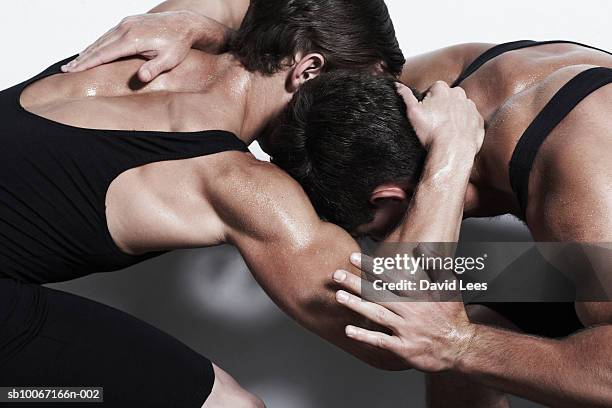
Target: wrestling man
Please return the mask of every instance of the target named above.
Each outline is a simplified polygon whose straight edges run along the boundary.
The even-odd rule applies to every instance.
[[[2,146],[0,163],[0,384],[15,386],[104,386],[104,401],[108,406],[262,407],[262,402],[239,386],[215,364],[164,333],[117,310],[83,298],[41,286],[45,283],[65,281],[93,273],[120,270],[175,249],[232,244],[240,250],[255,277],[279,306],[307,328],[370,363],[383,368],[400,368],[404,365],[388,352],[361,345],[344,336],[344,326],[359,317],[336,304],[328,270],[349,268],[349,255],[360,249],[354,239],[341,228],[320,220],[300,186],[291,177],[270,163],[258,162],[246,147],[274,122],[301,86],[324,73],[345,67],[399,76],[404,62],[385,3],[380,0],[264,0],[251,3],[230,51],[220,55],[190,49],[181,65],[145,84],[134,78],[143,63],[138,57],[120,60],[86,72],[62,74],[60,61],[33,78],[0,92],[0,135]],[[463,150],[443,153],[445,146],[435,147],[427,167],[433,178],[442,169],[472,163],[484,133],[482,118],[463,93],[433,95],[445,113],[423,105],[423,114],[438,115],[457,111],[452,126],[424,130],[450,138],[461,135],[474,140]],[[452,220],[459,218],[463,180],[448,180],[449,191],[422,188],[422,202],[443,201]],[[445,232],[452,241],[457,230],[442,216],[439,223],[429,223],[413,230],[416,236]],[[424,209],[415,206],[414,216]]]
[[[455,226],[463,216],[468,217],[513,213],[526,221],[536,241],[607,242],[611,239],[609,181],[610,132],[605,119],[609,113],[611,60],[609,54],[583,45],[565,42],[538,43],[523,41],[496,46],[485,44],[460,45],[408,60],[401,81],[420,91],[451,92],[437,80],[462,86],[484,116],[487,126],[487,138],[475,165],[465,177],[466,190],[460,216],[448,224]],[[351,326],[352,337],[392,350],[406,365],[430,372],[446,371],[428,376],[428,397],[431,406],[447,406],[451,397],[455,406],[507,406],[501,390],[554,406],[610,406],[610,365],[611,311],[608,303],[578,302],[577,313],[567,304],[530,306],[516,314],[516,306],[470,307],[470,324],[461,305],[402,303],[390,313],[370,304],[351,301],[345,304],[385,326],[393,326],[395,338],[372,333],[365,337]],[[328,122],[329,137],[301,132],[308,122],[291,126],[296,139],[283,132],[282,145],[271,144],[270,150],[276,150],[275,161],[300,181],[322,216],[358,234],[386,235],[405,211],[419,204],[419,188],[412,194],[423,154],[408,137],[410,125],[397,126],[405,135],[381,132],[380,147],[360,144],[359,127],[349,128],[340,116]],[[369,96],[383,91],[391,100],[379,95],[398,115],[373,107],[352,123],[379,123],[376,118],[403,123],[401,105],[393,102],[392,86],[379,82],[365,92],[340,80],[326,82],[323,78],[295,100],[317,96],[317,85],[328,93],[337,84],[344,106],[377,100]],[[130,41],[121,40],[119,34],[129,32],[141,40],[145,32],[136,19],[124,24],[83,54],[80,60],[66,69],[80,69],[125,55]],[[544,327],[557,318],[562,322],[550,332],[561,339],[553,340],[494,329],[477,323],[487,323],[519,329],[526,314]],[[364,168],[364,159],[338,166],[339,157],[360,157],[346,151],[348,145],[352,153],[366,148],[369,156],[379,149],[388,173],[381,172],[379,160],[369,169]],[[415,127],[433,123],[432,117],[419,115],[417,105],[404,90],[409,107],[409,119]],[[446,242],[449,235],[408,236],[396,233],[391,235],[406,241]],[[135,50],[139,52],[155,50],[154,55],[174,55],[189,43],[184,36],[179,43],[183,45]],[[310,177],[313,165],[327,166],[334,159],[334,177]],[[324,103],[310,105],[316,118],[338,101],[318,99]],[[609,261],[594,256],[592,269],[606,277]],[[354,136],[336,152],[330,141],[343,133]],[[171,58],[155,58],[149,66],[163,72]],[[432,205],[425,220],[436,220],[444,211]],[[412,166],[390,152],[402,151],[415,160]],[[359,291],[349,273],[343,282],[351,292]],[[368,185],[347,182],[378,174]],[[393,320],[377,319],[372,309]],[[156,16],[165,22],[178,16]],[[307,118],[311,111],[301,110],[300,115]],[[461,179],[461,172],[455,172],[453,180]],[[232,22],[216,15],[231,28]],[[333,151],[323,158],[317,153]],[[318,174],[331,174],[319,168]],[[309,150],[302,149],[307,139]],[[435,184],[445,185],[439,177]],[[384,130],[395,130],[390,124]],[[346,116],[356,111],[347,109]]]

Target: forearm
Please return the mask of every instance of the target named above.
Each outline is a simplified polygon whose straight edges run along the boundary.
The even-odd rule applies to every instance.
[[[206,17],[223,26],[228,29],[235,30],[239,28],[250,2],[247,0],[168,0],[152,9],[149,13],[156,13],[172,11],[190,11]]]
[[[475,326],[474,336],[458,362],[457,369],[460,373],[466,374],[476,381],[495,389],[509,393],[550,406],[561,407],[612,407],[612,326],[603,326],[590,329],[563,340],[548,340],[500,330],[485,326]]]
[[[448,146],[433,146],[427,158],[421,180],[417,187],[406,216],[400,227],[386,241],[411,243],[428,242],[454,242],[458,240],[463,213],[465,197],[474,161],[475,154]]]

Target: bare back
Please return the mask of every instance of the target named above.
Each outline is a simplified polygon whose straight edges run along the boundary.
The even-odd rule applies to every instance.
[[[525,214],[529,228],[537,241],[596,242],[606,243],[612,240],[612,148],[612,129],[608,126],[611,112],[612,86],[607,85],[594,92],[578,104],[545,139],[537,154],[529,179],[528,206]],[[486,120],[487,134],[476,169],[483,196],[506,202],[500,206],[519,214],[518,202],[510,184],[509,165],[519,139],[542,110],[561,89],[579,74],[594,67],[612,67],[612,57],[604,53],[571,44],[549,44],[508,52],[486,63],[461,84],[470,98],[474,100]],[[595,280],[611,288],[609,268],[599,249],[589,248],[591,267],[587,276],[585,268],[580,265],[567,264],[562,266],[572,275],[581,274],[576,279],[579,291],[588,289],[589,282]],[[455,72],[438,72],[446,80],[452,83],[474,58],[489,49],[490,45],[466,45],[462,54],[456,49],[448,51],[439,58],[455,58]],[[584,325],[612,322],[612,312],[609,307],[599,303],[578,303],[577,310]],[[495,203],[489,202],[484,205],[495,207]]]
[[[229,56],[213,56],[197,51],[192,51],[186,61],[174,70],[162,75],[146,86],[135,81],[134,76],[142,62],[136,59],[124,60],[102,66],[82,73],[54,75],[33,83],[21,95],[21,106],[35,115],[70,126],[90,129],[177,132],[197,132],[207,130],[225,130],[239,135],[243,105],[240,90],[243,84],[237,64]],[[162,250],[220,244],[222,233],[210,206],[202,197],[202,184],[205,177],[218,177],[214,169],[220,169],[226,160],[235,161],[249,158],[246,153],[228,152],[193,159],[157,162],[128,170],[113,181],[106,194],[106,212],[109,231],[115,242],[125,252],[134,254]],[[194,220],[202,223],[195,229]]]
[[[495,187],[493,192],[498,196],[505,196],[508,202],[513,200],[513,193],[509,183],[508,166],[499,164],[508,164],[519,139],[529,125],[556,93],[578,73],[594,66],[612,67],[612,56],[595,50],[568,43],[557,43],[525,48],[505,53],[487,62],[459,85],[477,105],[485,120],[487,133],[480,160],[479,174],[483,176],[483,184]],[[488,44],[467,44],[453,47],[408,60],[402,78],[403,82],[424,92],[436,80],[444,80],[452,84],[475,59],[494,45]],[[562,122],[563,127],[572,126],[581,135],[571,138],[589,149],[594,156],[599,157],[602,151],[611,151],[607,148],[610,139],[598,132],[593,131],[592,126],[600,127],[609,113],[609,107],[602,102],[610,91],[607,86],[596,92],[580,105],[589,105],[589,120],[585,120],[586,116],[576,113],[569,116]],[[555,143],[556,135],[563,132],[558,128],[547,139],[535,167],[535,174],[546,155],[558,155],[569,161],[568,150],[547,149],[548,145],[560,148],[562,143]],[[585,159],[590,162],[604,162]],[[581,156],[587,152],[581,151]]]

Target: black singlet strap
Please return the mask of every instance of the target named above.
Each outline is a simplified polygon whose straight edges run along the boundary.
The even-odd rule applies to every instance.
[[[524,217],[528,204],[529,176],[538,152],[547,137],[562,120],[583,100],[595,91],[608,84],[612,83],[612,68],[597,67],[582,72],[576,76],[565,85],[561,89],[544,108],[523,134],[516,147],[510,163],[510,181],[512,188],[516,195]]]
[[[572,44],[598,51],[611,55],[612,53],[605,50],[577,42],[560,40],[545,41],[541,42],[529,40],[522,40],[498,45],[488,50],[482,54],[471,64],[468,67],[452,85],[454,87],[458,86],[470,76],[473,74],[485,64],[491,60],[505,53],[525,48],[551,44]]]

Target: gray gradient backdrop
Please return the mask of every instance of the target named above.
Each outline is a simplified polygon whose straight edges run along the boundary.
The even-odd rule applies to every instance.
[[[255,283],[238,254],[229,246],[211,249],[177,252],[121,272],[95,275],[75,281],[53,286],[115,307],[159,327],[213,360],[232,374],[246,387],[262,396],[270,408],[324,408],[331,407],[384,408],[424,406],[423,376],[417,372],[385,373],[370,368],[302,329],[277,310]],[[514,0],[510,2],[438,0],[425,1],[388,0],[389,5],[405,54],[412,55],[460,42],[500,42],[521,39],[572,39],[611,49],[612,28],[609,23],[612,7],[609,0],[555,1]],[[52,63],[78,52],[124,16],[144,12],[156,4],[156,0],[125,0],[121,1],[67,0],[56,2],[41,0],[2,2],[4,20],[0,28],[3,62],[0,90],[37,73]],[[507,218],[466,223],[464,237],[471,240],[529,240],[529,234],[521,225]],[[515,407],[537,407],[533,403],[515,400]]]

